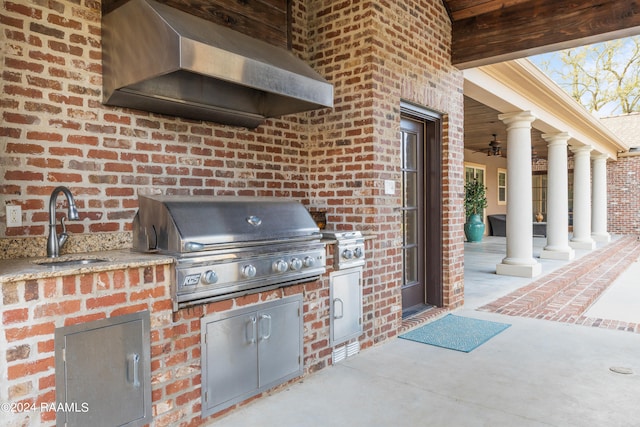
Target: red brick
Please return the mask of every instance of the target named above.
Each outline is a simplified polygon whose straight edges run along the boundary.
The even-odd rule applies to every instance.
[[[2,320],[4,325],[8,325],[14,323],[21,323],[27,321],[29,317],[29,312],[27,308],[21,308],[19,309],[7,310],[3,312]]]
[[[166,389],[166,395],[170,395],[175,393],[189,389],[190,385],[190,380],[188,379],[181,379],[183,380],[178,380],[173,382],[166,386],[165,391]]]
[[[54,356],[42,359],[32,362],[25,363],[12,365],[8,366],[7,371],[7,380],[13,380],[38,373],[53,369],[54,367]]]
[[[149,305],[145,304],[138,304],[136,305],[129,305],[115,309],[110,313],[110,317],[118,316],[122,315],[135,313],[147,310]]]
[[[177,405],[182,406],[187,404],[190,402],[197,401],[201,396],[201,392],[200,388],[196,388],[182,394],[178,396],[176,396],[175,400]]]
[[[120,293],[110,294],[105,296],[94,298],[88,298],[86,301],[86,305],[87,309],[93,309],[97,308],[108,307],[118,304],[122,304],[126,302],[126,293]]]
[[[81,300],[67,300],[66,301],[49,303],[43,304],[36,307],[34,311],[34,318],[36,319],[44,317],[57,316],[63,316],[69,314],[73,314],[81,310]]]
[[[77,286],[76,282],[77,280],[77,276],[64,276],[62,279],[62,289],[63,295],[75,295],[77,292]]]
[[[19,171],[15,170],[7,170],[4,175],[4,179],[9,180],[38,182],[42,182],[44,179],[44,175],[40,172]]]
[[[43,323],[25,327],[11,328],[5,328],[5,337],[9,342],[22,340],[33,337],[37,336],[48,335],[53,333],[55,329],[55,324],[52,322],[46,322],[48,323]]]
[[[65,322],[64,325],[67,326],[73,325],[90,322],[104,319],[107,317],[105,313],[101,312],[99,313],[95,313],[91,314],[65,318]]]
[[[50,375],[42,377],[38,380],[38,385],[40,390],[46,390],[46,389],[55,387],[55,374]]]

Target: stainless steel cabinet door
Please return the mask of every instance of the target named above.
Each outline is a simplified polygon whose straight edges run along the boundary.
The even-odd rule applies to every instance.
[[[244,400],[265,390],[302,374],[303,370],[303,353],[302,296],[297,295],[223,313],[217,313],[202,319],[202,416],[206,417]]]
[[[206,376],[203,380],[202,388],[206,388],[206,400],[204,404],[207,408],[234,403],[243,397],[247,392],[258,388],[257,337],[257,312],[249,312],[206,324],[206,350],[203,355],[207,358],[202,362],[206,364]]]
[[[275,383],[280,383],[294,377],[302,374],[302,309],[300,301],[294,301],[279,305],[270,309],[258,312],[258,329],[259,381],[260,387],[268,387]]]
[[[86,426],[141,426],[151,421],[149,311],[56,329],[56,399],[58,405],[64,405],[65,411],[56,412],[57,425],[85,427]]]
[[[331,344],[336,345],[359,336],[362,332],[362,292],[361,288],[362,272],[362,268],[353,268],[330,273],[330,290],[331,306],[330,310],[331,320]]]

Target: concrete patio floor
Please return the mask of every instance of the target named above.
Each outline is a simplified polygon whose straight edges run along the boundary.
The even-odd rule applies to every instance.
[[[528,279],[495,275],[495,266],[504,256],[504,238],[488,237],[480,244],[465,244],[465,306],[454,313],[459,315],[508,323],[512,326],[471,352],[464,353],[399,339],[394,339],[342,361],[268,396],[253,402],[211,423],[222,427],[258,425],[262,427],[367,426],[608,426],[640,426],[640,334],[631,332],[499,314],[475,310],[533,281]],[[640,322],[640,267],[636,260],[624,274],[636,280],[621,276],[589,310],[606,317],[631,316],[629,321]],[[543,276],[567,264],[563,261],[539,260],[542,264]],[[538,255],[546,239],[534,238],[534,257]],[[622,297],[605,298],[617,292],[622,293]],[[586,251],[577,251],[577,257],[585,256]]]

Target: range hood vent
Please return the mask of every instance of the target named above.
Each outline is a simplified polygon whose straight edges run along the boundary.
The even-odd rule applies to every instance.
[[[254,128],[268,118],[333,106],[333,87],[308,65],[286,50],[152,0],[131,0],[102,17],[103,67],[103,104],[125,107],[186,118]]]

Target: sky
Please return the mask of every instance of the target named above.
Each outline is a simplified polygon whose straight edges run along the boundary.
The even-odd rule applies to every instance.
[[[549,53],[530,57],[529,59],[539,68],[546,73],[561,87],[566,90],[566,85],[568,84],[568,80],[562,78],[562,74],[569,74],[569,67],[562,62],[562,51]],[[634,43],[630,37],[625,39],[619,39],[623,42],[621,46],[616,52],[616,62],[620,64],[620,70],[623,64],[628,63]],[[598,110],[600,111],[591,112],[598,117],[603,117],[621,114],[619,103],[611,102]],[[593,70],[595,64],[594,60],[589,58],[581,64],[588,70]],[[590,46],[601,49],[605,44],[599,43]],[[636,73],[640,68],[640,64],[636,64]],[[636,93],[640,91],[639,87]]]

